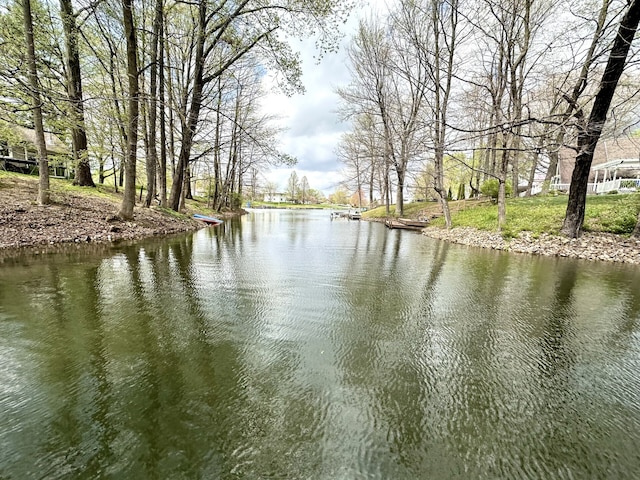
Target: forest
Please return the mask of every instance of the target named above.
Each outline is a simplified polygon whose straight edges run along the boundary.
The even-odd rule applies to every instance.
[[[155,202],[177,211],[190,195],[193,177],[205,184],[211,208],[218,209],[238,204],[245,188],[255,186],[259,171],[271,165],[293,165],[296,159],[277,149],[277,112],[262,113],[258,105],[264,93],[263,78],[270,75],[280,90],[290,94],[302,92],[300,58],[287,41],[291,38],[314,37],[319,56],[335,50],[340,36],[337,26],[345,22],[353,2],[338,0],[143,1],[123,0],[86,1],[8,0],[0,3],[0,134],[5,142],[12,134],[12,125],[34,128],[40,176],[39,204],[48,204],[48,158],[43,132],[53,132],[73,145],[74,183],[93,187],[94,181],[111,183],[123,189],[123,199],[119,214],[124,220],[132,216],[136,198],[136,185],[143,183],[145,207]]]
[[[282,92],[302,93],[300,56],[288,42],[289,38],[314,37],[320,57],[339,48],[340,27],[359,2],[355,0],[220,0],[90,1],[2,0],[0,11],[0,134],[17,124],[35,129],[40,176],[39,204],[48,203],[48,161],[43,132],[54,132],[71,143],[76,184],[86,186],[108,181],[124,190],[120,218],[132,218],[138,186],[144,182],[144,207],[156,202],[177,211],[191,192],[194,177],[206,186],[206,195],[213,209],[239,206],[245,188],[256,188],[261,170],[273,165],[294,165],[297,159],[278,149],[277,112],[264,113],[259,109],[265,75],[275,79]],[[521,184],[546,173],[543,191],[547,190],[562,148],[574,151],[576,161],[562,233],[576,238],[581,232],[589,174],[595,148],[601,136],[631,135],[637,124],[637,51],[632,44],[640,17],[640,0],[400,0],[361,20],[347,51],[352,81],[336,90],[342,101],[338,113],[354,127],[344,136],[336,154],[344,162],[353,191],[379,191],[388,206],[395,190],[396,211],[402,214],[405,192],[418,164],[425,190],[433,190],[449,226],[450,176],[462,168],[470,173],[461,192],[477,193],[487,180],[497,181],[499,224],[505,223],[507,192],[517,195]]]
[[[338,152],[352,189],[368,191],[372,203],[374,192],[380,192],[387,207],[394,202],[400,215],[410,182],[433,192],[433,197],[440,202],[447,226],[452,226],[448,202],[454,177],[459,198],[478,194],[487,181],[496,183],[499,225],[505,224],[507,194],[530,193],[534,180],[543,176],[542,193],[547,193],[562,151],[570,151],[575,161],[562,233],[573,238],[581,233],[590,170],[596,145],[601,137],[632,136],[638,124],[638,78],[637,49],[632,46],[640,15],[638,1],[596,0],[499,0],[412,0],[393,3],[388,10],[363,19],[348,49],[352,82],[339,90],[342,117],[351,120],[354,128],[343,136]]]

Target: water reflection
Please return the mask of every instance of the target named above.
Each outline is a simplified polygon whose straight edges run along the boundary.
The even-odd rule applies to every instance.
[[[640,314],[639,272],[627,267],[486,252],[442,243],[364,222],[332,221],[322,212],[265,211],[192,235],[91,253],[77,250],[59,255],[27,257],[2,263],[0,279],[0,478],[173,478],[632,478],[639,468],[640,400],[638,321]]]

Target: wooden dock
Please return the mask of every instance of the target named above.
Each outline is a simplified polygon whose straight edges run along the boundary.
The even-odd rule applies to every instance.
[[[388,228],[393,229],[402,229],[415,231],[419,231],[426,227],[428,223],[427,221],[408,219],[399,218],[397,219],[386,219],[385,224]]]
[[[340,218],[346,218],[350,220],[360,220],[361,218],[361,214],[359,210],[354,211],[350,210],[348,211],[335,211],[331,212],[331,219]]]

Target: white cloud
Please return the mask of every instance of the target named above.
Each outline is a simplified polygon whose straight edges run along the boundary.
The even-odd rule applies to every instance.
[[[301,54],[303,73],[303,83],[306,89],[306,94],[289,97],[273,89],[269,79],[265,78],[265,88],[271,92],[263,101],[263,107],[267,113],[282,116],[280,124],[288,130],[282,135],[279,146],[280,150],[297,158],[299,163],[294,167],[299,177],[307,176],[310,187],[322,191],[326,194],[334,192],[342,179],[338,171],[341,167],[336,158],[335,151],[341,134],[350,128],[348,124],[340,121],[337,111],[340,101],[334,89],[348,84],[350,76],[347,66],[345,49],[357,27],[358,21],[369,9],[355,11],[344,27],[345,37],[338,53],[329,53],[318,63],[316,59],[317,52],[313,40],[292,41],[294,49],[299,50]],[[267,179],[277,184],[280,189],[284,190],[292,168],[276,168],[265,175]],[[368,2],[379,9],[384,7],[384,0]]]

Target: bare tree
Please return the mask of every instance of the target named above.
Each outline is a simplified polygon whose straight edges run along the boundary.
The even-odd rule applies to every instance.
[[[156,0],[155,7],[155,13],[152,30],[150,68],[150,76],[148,118],[148,158],[146,158],[147,190],[147,194],[144,203],[146,207],[150,206],[156,193],[156,177],[158,157],[157,153],[156,142],[157,137],[156,132],[157,122],[158,76],[160,67],[158,51],[162,42],[163,22],[163,0]],[[165,181],[166,171],[164,176],[160,180]]]
[[[287,185],[287,192],[291,201],[296,201],[299,190],[300,184],[296,171],[294,170],[291,174],[288,180]]]
[[[383,25],[380,20],[374,18],[360,22],[357,33],[347,51],[350,60],[351,82],[348,87],[336,90],[344,103],[343,109],[345,118],[369,117],[366,123],[366,129],[372,132],[378,125],[381,134],[382,166],[378,171],[382,194],[385,200],[387,215],[389,215],[390,196],[391,192],[389,174],[393,148],[390,115],[391,94],[390,89],[390,62],[391,48],[387,41]]]
[[[406,39],[402,37],[388,37],[386,30],[391,28],[378,20],[372,18],[366,22],[361,22],[357,34],[348,50],[351,66],[353,70],[351,84],[346,89],[339,89],[338,93],[346,104],[344,108],[351,116],[366,114],[376,116],[382,128],[384,142],[383,150],[384,166],[383,171],[388,171],[388,167],[392,166],[396,174],[396,215],[403,215],[405,186],[410,161],[416,157],[417,147],[420,143],[421,128],[420,119],[426,86],[427,71],[424,64],[415,61],[415,57]],[[388,176],[384,176],[384,189],[388,211],[390,187]]]
[[[303,176],[300,183],[300,191],[301,201],[304,205],[307,201],[307,195],[309,191],[309,183],[306,176]]]
[[[36,137],[35,142],[37,151],[39,172],[39,180],[38,203],[43,206],[50,203],[50,190],[48,166],[48,159],[45,140],[42,112],[42,106],[36,61],[33,26],[30,0],[22,0],[22,5],[25,43],[27,51],[28,77],[32,102],[32,108],[33,120]]]
[[[362,188],[366,173],[366,163],[367,151],[364,142],[366,137],[362,136],[365,132],[359,130],[352,133],[344,133],[338,145],[336,153],[338,160],[344,165],[346,169],[344,173],[345,180],[343,183],[347,189],[354,189],[358,194],[359,198],[358,207],[362,206]]]
[[[138,134],[139,92],[136,35],[133,17],[133,0],[122,0],[122,7],[124,31],[126,40],[127,54],[128,100],[127,148],[127,153],[125,161],[125,187],[119,215],[123,219],[132,219],[135,202],[135,190]]]
[[[84,107],[79,47],[79,33],[75,13],[73,9],[71,0],[60,0],[62,22],[65,35],[67,71],[67,90],[72,113],[71,124],[71,132],[73,151],[76,169],[74,183],[78,185],[95,187],[91,172],[88,154],[87,137],[85,125]]]
[[[446,148],[448,114],[453,81],[455,73],[455,57],[458,40],[458,32],[460,21],[457,0],[430,0],[403,3],[397,16],[397,23],[401,26],[400,34],[406,36],[412,53],[428,74],[427,78],[416,79],[427,83],[428,88],[416,90],[416,94],[420,94],[424,97],[425,105],[429,105],[425,126],[431,133],[429,138],[433,149],[434,177],[434,190],[437,192],[447,227],[451,228],[451,216],[444,184],[444,160]]]
[[[578,152],[572,177],[567,208],[561,232],[570,237],[575,238],[580,235],[584,220],[588,179],[595,149],[600,138],[615,91],[626,64],[629,51],[640,21],[640,0],[633,0],[630,4],[619,25],[618,32],[610,52],[605,70],[601,79],[598,92],[596,96],[588,119],[580,127],[578,137]],[[578,111],[579,119],[583,112]]]
[[[336,40],[335,23],[345,18],[350,8],[350,2],[328,2],[324,0],[309,0],[305,2],[284,5],[277,2],[254,3],[249,0],[243,0],[236,2],[222,2],[214,5],[204,1],[197,2],[197,26],[193,62],[194,70],[188,93],[189,99],[185,98],[184,120],[181,131],[180,148],[168,206],[178,211],[184,177],[196,135],[205,96],[205,88],[251,51],[258,50],[284,75],[292,88],[301,90],[299,62],[286,46],[273,34],[278,30],[285,29],[300,31],[300,27],[307,27],[320,33],[320,45],[329,49]]]

